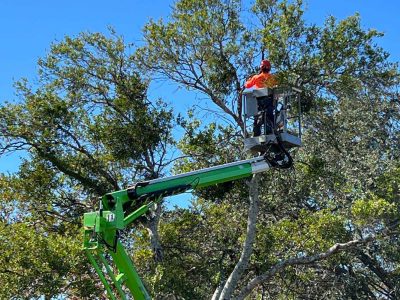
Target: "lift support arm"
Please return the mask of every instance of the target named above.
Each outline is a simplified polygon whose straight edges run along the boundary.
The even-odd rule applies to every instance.
[[[201,188],[250,176],[268,170],[270,165],[264,156],[195,171],[169,177],[139,183],[126,189],[106,194],[101,199],[99,211],[84,213],[84,249],[90,261],[100,278],[106,289],[110,299],[118,299],[113,292],[118,294],[120,299],[127,299],[123,286],[127,287],[135,300],[150,300],[151,298],[145,288],[130,258],[118,238],[118,232],[145,214],[157,203],[167,196],[183,193],[188,190]],[[105,251],[109,253],[115,266],[113,269],[105,255]],[[118,274],[113,274],[116,268]]]

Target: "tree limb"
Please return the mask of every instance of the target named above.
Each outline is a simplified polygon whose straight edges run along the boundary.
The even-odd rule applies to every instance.
[[[243,288],[235,299],[236,300],[242,300],[246,298],[256,286],[267,280],[284,269],[289,266],[300,265],[305,265],[328,258],[333,255],[348,249],[353,248],[359,245],[367,243],[373,240],[375,236],[371,235],[364,238],[352,240],[348,242],[344,243],[336,243],[326,251],[315,255],[302,257],[297,257],[288,259],[280,262],[271,268],[270,268],[268,272],[256,277],[249,282],[246,287]]]
[[[226,281],[219,298],[221,300],[227,300],[231,299],[231,297],[243,273],[247,267],[253,248],[253,244],[255,239],[256,233],[256,227],[258,211],[258,204],[259,200],[258,196],[259,176],[255,174],[249,184],[250,188],[249,195],[250,200],[249,211],[247,222],[246,238],[245,240],[240,258],[234,269]]]

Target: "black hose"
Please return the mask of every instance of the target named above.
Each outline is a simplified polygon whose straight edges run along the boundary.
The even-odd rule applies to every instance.
[[[290,154],[285,148],[283,145],[280,135],[276,132],[274,132],[277,142],[277,143],[270,144],[270,146],[264,157],[271,165],[273,167],[279,168],[282,169],[287,169],[292,167],[293,165],[293,160]],[[277,147],[279,152],[271,150],[272,147]],[[272,152],[273,156],[270,155]]]

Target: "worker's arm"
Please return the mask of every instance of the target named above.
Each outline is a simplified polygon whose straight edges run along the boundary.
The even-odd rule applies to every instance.
[[[245,88],[252,88],[250,87],[254,86],[255,82],[255,76],[254,76],[250,78],[246,81],[245,86]]]
[[[262,76],[262,73],[261,73],[254,75],[247,80],[245,84],[245,88],[250,88],[256,85],[257,81],[258,81],[260,76]]]

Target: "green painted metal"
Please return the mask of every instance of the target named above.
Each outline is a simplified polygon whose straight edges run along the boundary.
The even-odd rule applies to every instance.
[[[149,211],[149,210],[154,204],[154,202],[151,202],[146,205],[141,206],[140,208],[136,210],[132,213],[128,215],[128,216],[124,218],[124,225],[127,226],[138,218],[140,217]]]
[[[151,300],[151,298],[144,286],[133,264],[131,259],[126,252],[122,244],[118,241],[117,243],[116,252],[110,252],[111,257],[112,255],[113,260],[119,271],[119,272],[124,274],[124,283],[128,288],[134,297],[135,300]]]
[[[114,300],[118,300],[117,299],[113,293],[111,287],[105,277],[103,272],[102,272],[101,268],[97,263],[94,256],[92,255],[91,251],[87,250],[85,251],[88,258],[95,270],[106,289],[108,295],[110,299]]]
[[[120,282],[116,279],[116,277],[113,272],[110,266],[105,258],[102,253],[99,253],[98,255],[101,261],[106,269],[107,273],[110,277],[120,296],[122,300],[126,300],[126,296],[122,289]],[[120,275],[119,273],[117,276]]]
[[[147,185],[143,186],[137,185],[137,188],[130,188],[106,194],[103,198],[103,204],[105,208],[109,208],[109,204],[108,201],[109,197],[118,198],[121,203],[124,204],[128,202],[132,202],[132,199],[128,195],[130,190],[135,190],[138,197],[144,195],[156,192],[170,189],[174,187],[185,186],[190,186],[191,189],[198,189],[216,184],[248,177],[252,175],[252,164],[254,160],[246,160],[241,163],[223,165],[216,168],[211,168],[200,170],[166,178],[149,181]]]
[[[113,300],[119,299],[126,300],[126,296],[122,288],[122,283],[129,289],[135,300],[152,300],[145,288],[133,264],[131,259],[124,249],[122,244],[118,241],[115,251],[108,251],[117,270],[118,270],[118,274],[114,274],[112,268],[103,253],[102,247],[100,247],[94,251],[91,249],[86,249],[86,254],[88,258],[95,270],[106,289],[109,298]],[[119,298],[116,298],[111,286],[106,278],[101,266],[96,262],[96,257],[100,260],[118,293]]]
[[[135,300],[151,300],[129,256],[118,239],[118,230],[126,228],[137,219],[148,212],[155,204],[162,200],[165,196],[183,192],[189,189],[199,189],[204,187],[251,176],[253,174],[267,170],[270,166],[262,157],[251,159],[200,170],[166,178],[139,183],[134,187],[106,194],[102,198],[99,211],[84,214],[84,247],[90,261],[94,267],[106,289],[110,299],[116,299],[112,289],[96,260],[95,255],[101,261],[121,299],[127,299],[122,288],[122,284],[129,289]],[[114,268],[110,266],[107,260],[103,255],[103,251],[107,251],[111,257]],[[118,270],[117,274],[112,273],[114,269]]]

